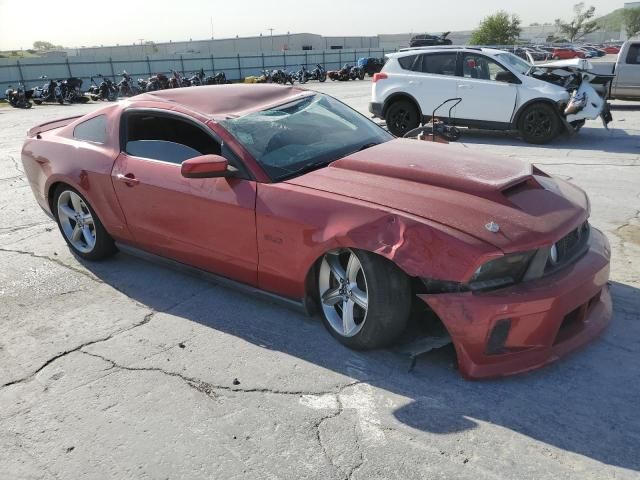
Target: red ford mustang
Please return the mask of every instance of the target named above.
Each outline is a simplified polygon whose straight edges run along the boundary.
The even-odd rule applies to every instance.
[[[115,252],[117,247],[143,250],[297,302],[309,308],[316,305],[329,331],[343,344],[360,349],[383,347],[398,339],[414,309],[435,311],[454,343],[461,372],[469,378],[486,378],[522,372],[541,366],[581,346],[601,333],[610,322],[612,305],[608,288],[610,247],[603,234],[588,224],[589,202],[583,190],[517,160],[476,155],[445,145],[393,138],[389,133],[332,97],[305,90],[268,85],[229,85],[148,93],[83,116],[47,123],[31,129],[21,154],[25,170],[39,205],[54,218],[71,250],[83,259],[100,260]]]

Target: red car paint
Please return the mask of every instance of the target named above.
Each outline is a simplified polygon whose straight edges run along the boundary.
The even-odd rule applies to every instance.
[[[559,59],[563,60],[565,59],[580,58],[584,58],[584,54],[578,51],[571,48],[554,48],[552,55],[552,59]]]
[[[617,55],[620,51],[620,47],[614,46],[606,46],[599,48],[604,51],[608,54],[615,54]]]
[[[527,164],[511,159],[475,155],[457,147],[410,140],[395,140],[337,160],[329,166],[283,182],[273,183],[252,157],[217,121],[274,106],[311,93],[305,90],[267,85],[233,85],[183,89],[145,94],[82,117],[32,128],[21,153],[25,171],[39,205],[51,214],[50,197],[56,182],[64,182],[79,190],[92,205],[108,232],[118,241],[296,300],[306,296],[314,264],[327,251],[337,247],[360,248],[388,258],[410,276],[466,283],[481,265],[504,254],[548,247],[585,222],[588,217],[588,200],[583,191],[564,181],[551,178]],[[469,378],[484,378],[517,373],[544,365],[593,339],[611,320],[611,302],[607,287],[610,250],[605,238],[594,229],[588,253],[571,265],[543,279],[485,293],[425,294],[417,295],[437,313],[453,338],[462,374]],[[180,166],[133,157],[119,151],[120,116],[125,109],[154,109],[186,116],[212,130],[243,162],[253,179],[224,178],[186,179],[180,173]],[[107,141],[101,145],[73,139],[74,126],[100,114],[107,116]],[[513,325],[500,354],[487,354],[486,345],[494,324],[508,317]],[[500,224],[500,232],[492,233],[485,227],[490,221]]]

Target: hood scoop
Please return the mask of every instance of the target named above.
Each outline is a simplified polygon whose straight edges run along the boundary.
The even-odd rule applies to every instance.
[[[523,162],[507,158],[497,158],[468,152],[466,148],[456,145],[442,145],[435,143],[401,139],[397,139],[362,151],[351,155],[333,163],[330,168],[340,169],[392,179],[402,180],[424,185],[457,191],[489,199],[503,204],[511,190],[539,187],[533,176],[531,166]]]

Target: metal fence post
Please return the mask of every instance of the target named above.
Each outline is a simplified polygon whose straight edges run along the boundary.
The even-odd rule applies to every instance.
[[[283,68],[285,71],[287,67],[286,56],[286,51],[283,50]]]
[[[242,78],[242,74],[241,63],[240,55],[238,52],[237,56],[237,60],[239,75],[239,80],[243,79]]]
[[[342,68],[342,58],[341,51],[340,49],[338,50],[339,56],[339,65],[338,67],[339,69]]]
[[[20,77],[20,81],[23,83],[24,83],[24,79],[22,70],[21,66],[20,61],[16,59],[16,65],[18,69]]]
[[[68,72],[69,77],[72,77],[72,74],[70,65],[68,57],[65,60]]]
[[[215,74],[215,62],[213,54],[211,54],[210,57],[211,61],[211,65],[213,73]]]
[[[115,83],[115,75],[112,58],[111,56],[109,59],[110,68],[111,70],[112,79]]]
[[[148,69],[148,75],[150,76],[152,75],[151,68],[150,60],[148,54],[146,57],[146,61]]]
[[[181,68],[183,75],[184,73],[184,69],[185,71],[184,64],[183,57],[184,56],[180,55]]]
[[[309,69],[308,68],[308,53],[309,52],[305,51],[305,68]]]
[[[262,73],[264,73],[265,69],[265,61],[264,54],[262,51],[261,56],[261,61],[262,69]]]

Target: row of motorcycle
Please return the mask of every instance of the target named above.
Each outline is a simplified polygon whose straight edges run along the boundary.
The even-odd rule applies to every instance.
[[[172,77],[162,74],[153,75],[147,79],[138,78],[136,83],[127,72],[123,71],[121,81],[115,82],[101,74],[90,77],[91,84],[86,92],[82,91],[83,80],[76,77],[71,77],[61,80],[50,79],[45,75],[40,77],[45,83],[32,89],[27,89],[22,81],[17,88],[9,87],[5,92],[5,96],[10,105],[16,108],[32,108],[32,102],[38,105],[45,103],[57,103],[61,104],[86,103],[90,100],[97,101],[115,101],[119,97],[130,97],[144,92],[174,88],[207,85],[216,85],[229,83],[224,72],[220,72],[211,76],[207,76],[202,68],[190,77],[184,76],[172,70]]]
[[[135,82],[126,70],[122,72],[120,81],[116,82],[100,74],[90,78],[91,84],[86,92],[82,91],[83,80],[75,77],[59,80],[50,79],[44,75],[40,77],[45,83],[32,89],[27,89],[22,81],[17,88],[9,87],[4,94],[11,106],[18,108],[31,108],[32,102],[38,105],[45,103],[85,103],[89,101],[114,101],[120,97],[130,97],[146,92],[175,88],[208,85],[217,85],[229,83],[224,72],[215,73],[211,76],[206,75],[202,68],[189,77],[171,69],[171,76],[160,73],[147,78],[138,78]],[[322,65],[318,64],[311,70],[303,66],[296,73],[281,69],[264,70],[260,76],[245,77],[245,83],[276,83],[284,85],[297,83],[304,84],[313,80],[323,83],[328,79],[335,81],[364,80],[367,71],[365,66],[345,64],[340,70],[327,71]]]

